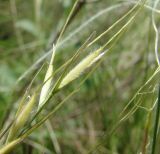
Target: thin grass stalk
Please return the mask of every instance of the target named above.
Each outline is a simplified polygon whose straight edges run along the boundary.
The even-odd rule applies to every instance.
[[[6,154],[12,151],[14,147],[15,149],[16,145],[17,145],[22,142],[23,139],[21,138],[19,138],[11,142],[5,146],[0,149],[0,154]]]
[[[45,122],[46,128],[47,126],[48,132],[50,137],[54,148],[56,152],[56,154],[62,154],[61,149],[59,144],[55,133],[53,128],[52,127],[50,120],[48,120]]]
[[[128,16],[132,13],[133,13],[134,9],[135,11],[136,9],[140,3],[140,0],[135,6],[126,13],[124,14],[126,15],[124,15],[114,23],[106,30],[93,40],[88,46],[91,46],[92,45],[100,39],[110,31],[117,25],[122,21]]]
[[[157,9],[149,5],[145,4],[144,5],[145,8],[158,14],[160,14],[160,10]],[[128,0],[128,3],[132,3],[135,4],[139,2],[132,0]]]
[[[160,84],[159,84],[158,99],[156,111],[155,120],[154,128],[153,137],[152,145],[151,154],[155,154],[156,146],[157,138],[158,130],[160,115]]]
[[[1,130],[0,137],[0,141],[3,137],[8,131],[11,127],[13,123],[13,121],[11,122],[10,123],[4,130]]]
[[[147,146],[148,140],[149,130],[151,119],[151,113],[150,111],[147,115],[147,117],[144,130],[144,134],[142,146],[142,154],[146,154],[147,150]]]
[[[155,33],[155,54],[156,60],[158,65],[160,65],[160,58],[159,60],[160,56],[159,58],[158,47],[159,37],[159,33],[155,20],[155,15],[153,10],[152,13],[152,23]],[[156,8],[159,2],[159,0],[155,0],[154,7],[155,8]]]
[[[107,47],[105,46],[108,46],[112,41],[113,40],[121,33],[121,31],[125,30],[128,25],[132,22],[141,10],[142,9],[144,5],[146,0],[144,0],[142,5],[138,8],[139,9],[135,11],[137,12],[133,15],[132,16],[127,22],[128,23],[124,24],[122,28],[114,35],[113,36],[107,43],[103,45],[103,49]]]
[[[128,108],[135,99],[142,89],[151,82],[154,77],[160,72],[160,65],[154,72],[148,80],[140,87],[131,99],[127,104],[119,115],[121,118],[123,115],[123,114]]]
[[[40,13],[41,9],[41,8],[43,0],[35,0],[35,16],[36,24],[40,31],[40,25],[41,23],[40,24],[41,18],[41,11]]]
[[[68,23],[69,23],[72,16],[77,5],[79,1],[80,0],[76,0],[70,12],[64,25],[57,40],[55,44],[56,44],[56,48],[59,42],[67,27]]]
[[[155,154],[156,148],[157,136],[159,123],[160,111],[160,83],[159,85],[158,100],[157,104],[156,113],[154,128],[153,134],[153,138],[152,145],[151,154]],[[160,66],[160,61],[158,51],[158,46],[159,34],[158,29],[156,25],[155,20],[154,12],[152,10],[152,22],[155,33],[155,55],[158,66]],[[154,8],[156,8],[159,2],[159,0],[156,0],[154,4]]]
[[[156,74],[157,76],[157,72],[158,74],[160,70],[160,65],[155,72],[153,74],[147,81],[146,83],[145,81],[145,84],[139,88],[139,89],[129,102],[125,107],[120,114],[120,118],[122,115],[127,109],[134,100],[141,90],[153,79]],[[143,4],[144,5],[146,0],[145,0]],[[152,19],[153,19],[153,18],[152,17]],[[123,119],[123,118],[122,117],[122,119]]]

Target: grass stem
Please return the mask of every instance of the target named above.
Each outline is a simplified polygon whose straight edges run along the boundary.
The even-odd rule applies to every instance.
[[[159,85],[158,100],[157,104],[156,113],[155,122],[154,127],[153,138],[152,147],[151,154],[155,154],[156,144],[158,129],[159,122],[160,112],[160,83]]]

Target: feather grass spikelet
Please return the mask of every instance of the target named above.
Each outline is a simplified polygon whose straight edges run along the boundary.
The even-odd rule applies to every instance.
[[[59,89],[63,88],[65,86],[69,83],[77,78],[89,67],[95,62],[100,55],[100,53],[102,49],[103,48],[99,48],[99,49],[93,52],[85,58],[70,71],[63,79],[60,84]]]
[[[32,113],[33,107],[35,104],[35,102],[36,94],[33,94],[33,95],[27,104],[22,110],[21,112],[16,119],[12,127],[11,128],[11,129],[8,136],[7,143],[14,139],[17,135],[20,130],[25,124],[29,118],[31,111]]]
[[[45,102],[45,98],[46,99],[48,94],[51,87],[51,83],[53,79],[52,75],[53,73],[53,63],[55,55],[55,51],[56,49],[53,43],[53,51],[51,59],[49,64],[48,69],[45,76],[44,82],[46,82],[43,86],[41,90],[39,102],[38,108],[41,108]]]

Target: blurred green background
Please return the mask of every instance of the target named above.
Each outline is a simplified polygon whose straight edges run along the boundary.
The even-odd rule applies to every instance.
[[[135,113],[119,124],[113,135],[109,133],[117,126],[121,112],[137,91],[153,74],[157,67],[154,51],[155,39],[155,34],[152,23],[152,12],[150,8],[153,6],[153,1],[147,1],[147,6],[138,14],[133,23],[128,26],[127,30],[114,46],[113,50],[106,55],[102,63],[90,77],[85,82],[78,93],[71,97],[59,111],[45,124],[24,141],[24,143],[15,150],[15,154],[22,153],[27,154],[31,153],[35,154],[42,153],[51,154],[49,153],[64,154],[84,154],[91,150],[99,154],[134,154],[142,152],[146,149],[146,153],[150,153],[152,139],[153,125],[153,121],[155,114],[155,110],[150,111],[145,109],[150,109],[153,105],[157,97],[157,86],[159,79],[159,74],[154,77],[152,81],[143,88],[131,104],[127,109],[124,115],[126,115],[137,102],[142,106],[137,106]],[[41,72],[36,78],[32,87],[34,89],[36,85],[42,83],[50,56],[44,59],[37,65],[32,65],[50,50],[62,27],[75,1],[70,0],[0,0],[0,113],[1,129],[6,117],[12,119],[13,114],[16,109],[18,101],[24,93],[28,85],[39,68],[44,64]],[[129,10],[137,1],[99,0],[92,0],[84,1],[82,0],[65,33],[56,54],[54,65],[56,69],[70,58],[74,53],[93,31],[96,31],[96,36],[104,31]],[[57,101],[63,100],[69,92],[76,88],[76,81],[59,93],[57,97],[51,100],[46,111]],[[89,50],[85,54],[102,45],[114,35],[116,31],[120,29],[123,24],[119,24],[117,27],[106,35]],[[160,24],[160,13],[155,13],[155,20],[158,27]],[[160,152],[157,145],[157,154]],[[98,143],[101,145],[95,148]],[[126,18],[125,22],[130,18]]]

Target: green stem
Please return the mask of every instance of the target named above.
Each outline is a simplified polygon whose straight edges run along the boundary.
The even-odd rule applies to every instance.
[[[158,130],[159,123],[160,111],[160,83],[159,85],[158,100],[157,105],[156,114],[154,128],[153,136],[152,149],[151,154],[155,154],[156,143]]]

